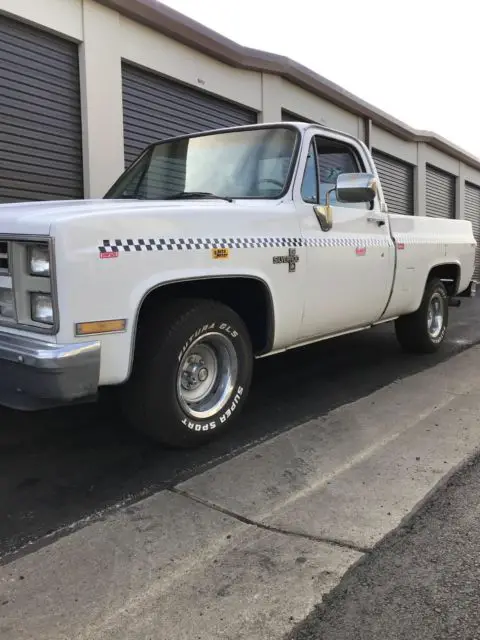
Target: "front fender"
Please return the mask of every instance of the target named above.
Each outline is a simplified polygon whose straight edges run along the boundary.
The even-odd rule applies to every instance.
[[[140,286],[136,287],[132,292],[130,302],[135,311],[131,324],[130,330],[129,361],[126,373],[126,380],[130,376],[135,351],[136,337],[140,313],[143,305],[148,296],[159,289],[177,284],[197,282],[218,279],[238,279],[255,280],[261,283],[264,287],[269,299],[270,312],[269,325],[271,334],[268,351],[273,346],[275,327],[275,302],[271,284],[264,275],[255,270],[232,270],[227,272],[223,269],[211,269],[208,273],[200,274],[196,271],[191,269],[183,269],[170,273],[168,278],[160,280],[156,277],[151,277]]]

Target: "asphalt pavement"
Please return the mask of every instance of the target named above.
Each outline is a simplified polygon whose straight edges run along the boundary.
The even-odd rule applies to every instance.
[[[341,583],[317,605],[313,613],[288,636],[288,640],[478,640],[480,636],[480,455],[465,465],[434,493],[429,501],[400,528],[387,537],[369,554],[345,575]]]
[[[209,468],[133,504],[119,506],[80,525],[76,522],[67,534],[6,559],[0,569],[0,637],[4,640],[147,640],[280,640],[315,609],[315,605],[336,589],[350,569],[364,560],[376,557],[378,545],[400,527],[414,510],[460,465],[480,450],[480,346],[475,346],[431,367],[381,386],[372,393],[259,442]],[[437,605],[435,589],[429,593],[436,569],[421,567],[427,554],[420,549],[411,563],[408,542],[390,557],[399,571],[411,575],[411,585],[426,584],[420,595]],[[391,583],[392,569],[389,563],[382,571],[374,570],[365,588],[371,602],[382,594],[382,579],[388,584],[387,603],[396,602],[408,624],[408,588],[401,589],[403,574],[397,584]],[[445,597],[438,600],[439,615],[448,610],[455,583],[462,579],[473,603],[475,599],[475,576],[471,568],[476,561],[474,546],[458,553],[457,577],[445,586]],[[453,515],[451,523],[467,521],[474,533],[476,524],[475,495],[464,511]],[[423,546],[434,548],[443,534],[441,519],[450,520],[445,508]],[[355,625],[363,620],[365,600],[360,598],[352,637],[358,637]],[[377,637],[385,638],[386,630],[395,628],[391,618],[386,617]],[[407,629],[413,640],[429,637],[432,626],[427,616],[426,635],[415,636],[411,626]],[[438,553],[443,559],[456,537],[452,534]],[[420,606],[412,611],[421,619]]]
[[[392,382],[429,368],[480,342],[480,298],[465,301],[459,309],[450,309],[451,323],[447,340],[439,354],[419,357],[400,352],[391,325],[321,343],[257,362],[251,396],[245,411],[233,430],[218,441],[196,451],[167,451],[128,429],[118,417],[114,407],[101,408],[95,405],[35,413],[22,413],[0,409],[0,510],[0,560],[5,562],[18,550],[29,551],[88,522],[92,522],[119,506],[134,502],[179,483],[307,421],[324,415],[335,408],[364,397]]]

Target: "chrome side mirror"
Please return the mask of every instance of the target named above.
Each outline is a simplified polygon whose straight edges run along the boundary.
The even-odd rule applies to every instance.
[[[335,191],[337,201],[345,203],[364,203],[373,201],[377,194],[377,182],[374,174],[364,173],[345,173],[339,175],[337,179]]]

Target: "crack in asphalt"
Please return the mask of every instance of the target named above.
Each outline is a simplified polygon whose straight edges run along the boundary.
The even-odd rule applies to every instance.
[[[326,544],[332,546],[350,550],[364,554],[369,554],[373,551],[369,548],[361,547],[348,542],[333,538],[318,536],[262,523],[227,509],[209,501],[196,496],[186,491],[174,487],[169,489],[170,492],[175,493],[204,506],[228,516],[244,524],[278,534],[306,539],[315,542]]]

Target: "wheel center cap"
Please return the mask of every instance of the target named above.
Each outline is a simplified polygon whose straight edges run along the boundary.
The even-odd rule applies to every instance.
[[[191,362],[184,370],[182,378],[182,383],[184,387],[188,390],[192,390],[196,389],[199,385],[206,381],[209,375],[208,368],[202,363]]]
[[[204,367],[202,367],[198,372],[198,380],[201,382],[203,382],[207,379],[208,375],[208,370]]]

